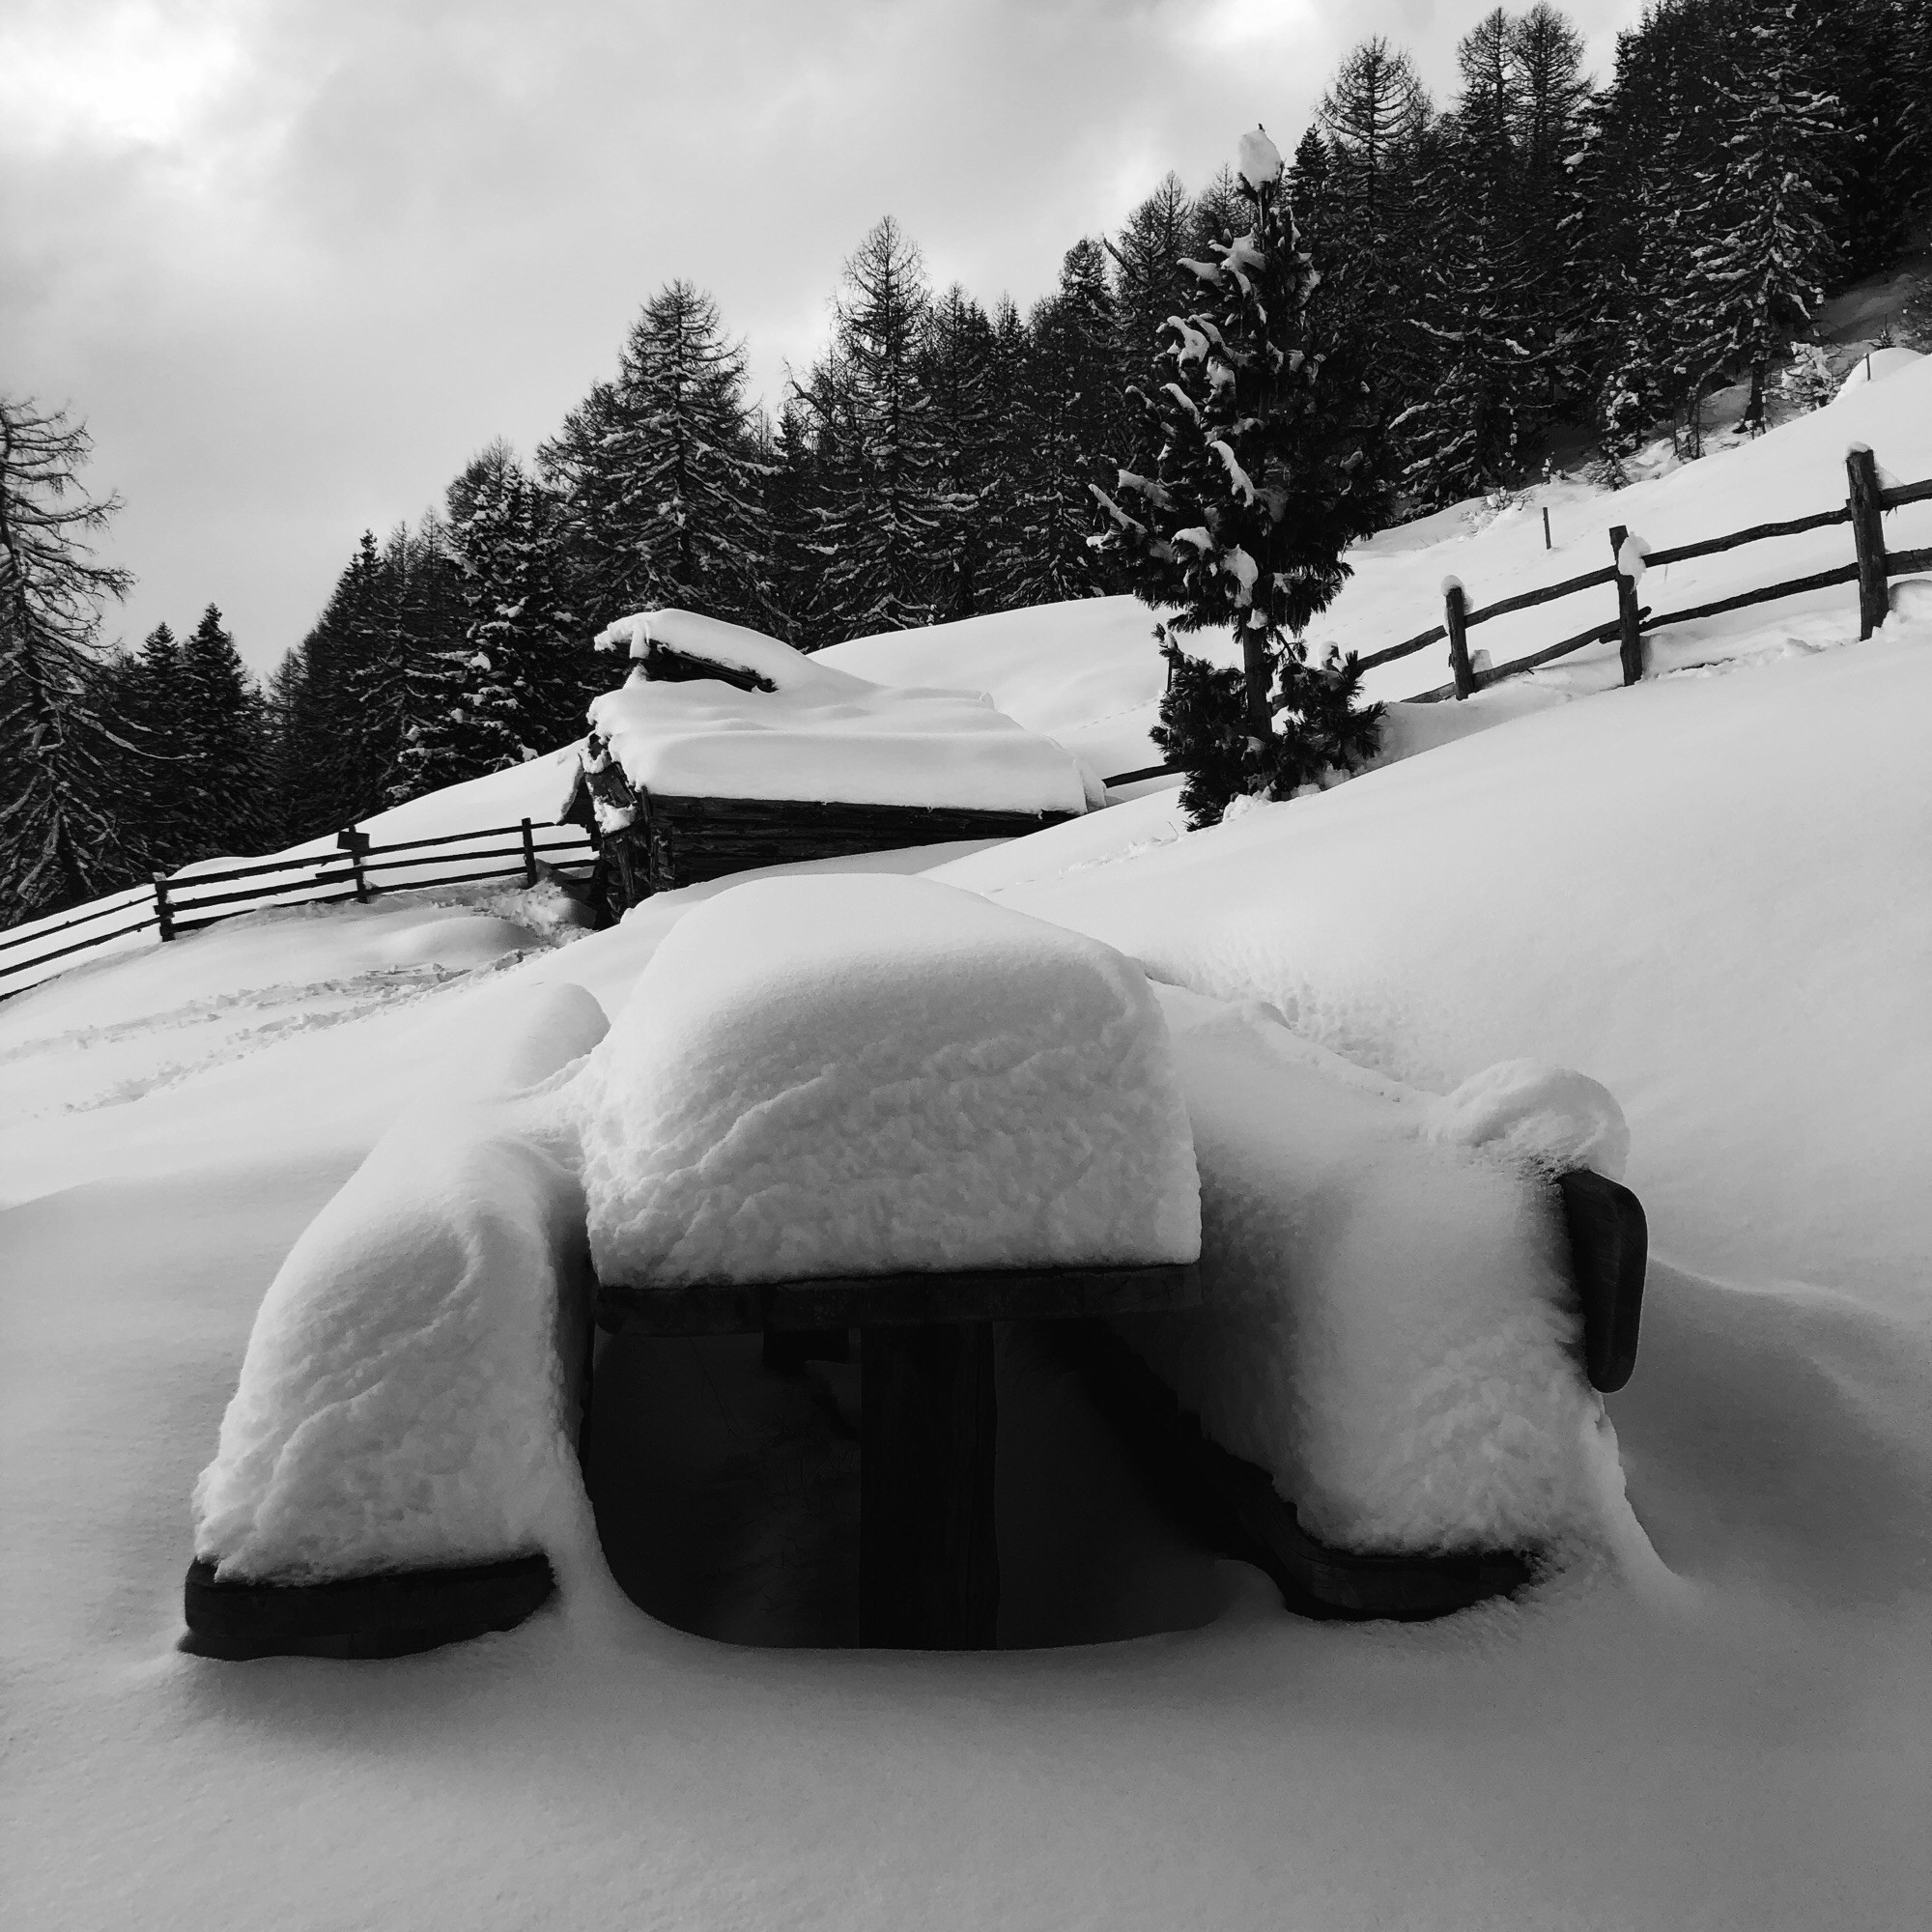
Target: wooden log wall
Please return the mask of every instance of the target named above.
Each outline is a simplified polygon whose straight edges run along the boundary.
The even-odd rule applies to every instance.
[[[663,892],[757,867],[953,840],[1012,838],[1066,819],[1071,813],[997,811],[856,804],[651,795],[642,800],[639,821],[626,836],[641,852],[640,882],[645,893]]]

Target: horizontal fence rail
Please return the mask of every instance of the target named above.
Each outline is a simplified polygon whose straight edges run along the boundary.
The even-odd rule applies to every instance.
[[[157,926],[162,941],[253,911],[366,900],[380,894],[520,878],[534,887],[544,869],[587,865],[595,855],[588,834],[577,826],[526,820],[511,825],[376,845],[355,826],[338,835],[337,849],[297,857],[281,857],[155,877],[152,886],[0,934],[0,998],[25,987],[6,981],[83,952]],[[120,922],[60,946],[43,945],[74,929],[113,919]],[[425,866],[446,868],[433,877],[419,876]],[[377,877],[406,871],[410,877]]]
[[[1423,703],[1458,698],[1601,641],[1620,641],[1625,684],[1634,683],[1644,674],[1643,638],[1658,630],[1842,583],[1860,583],[1861,639],[1886,622],[1890,579],[1932,571],[1932,548],[1888,551],[1880,519],[1884,512],[1932,499],[1932,479],[1882,488],[1871,449],[1855,444],[1847,454],[1848,499],[1842,506],[1792,519],[1764,523],[1713,538],[1653,552],[1636,542],[1643,568],[1627,570],[1629,532],[1620,526],[1610,529],[1612,563],[1550,585],[1470,610],[1460,581],[1444,581],[1445,622],[1357,660],[1364,672],[1448,641],[1453,678],[1406,701]],[[1857,555],[1846,563],[1679,611],[1657,612],[1636,603],[1636,583],[1644,571],[1838,525],[1851,525]],[[1618,588],[1618,615],[1498,667],[1476,667],[1467,646],[1467,633],[1484,622],[1613,583]]]

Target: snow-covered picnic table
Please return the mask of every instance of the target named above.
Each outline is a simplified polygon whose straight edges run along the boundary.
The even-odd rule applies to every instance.
[[[923,879],[858,877],[755,882],[692,911],[662,945],[587,1076],[582,1137],[601,1324],[658,1335],[859,1328],[862,1334],[862,1638],[922,1648],[991,1646],[998,1598],[994,1514],[993,1322],[1178,1311],[1199,1300],[1200,1196],[1189,1121],[1160,1009],[1137,965],[1096,942]]]

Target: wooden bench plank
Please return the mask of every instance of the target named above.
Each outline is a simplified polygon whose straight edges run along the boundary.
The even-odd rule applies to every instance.
[[[1629,1189],[1584,1169],[1563,1174],[1558,1180],[1570,1241],[1574,1274],[1583,1309],[1585,1368],[1592,1386],[1605,1394],[1622,1388],[1629,1381],[1636,1356],[1642,1295],[1647,1264],[1647,1219],[1638,1198]]]
[[[988,1649],[996,1647],[999,1583],[995,1517],[996,1406],[993,1324],[990,1321],[867,1327],[862,1345],[860,1637],[865,1645],[921,1649]]]
[[[970,1270],[835,1277],[762,1284],[705,1283],[645,1287],[604,1282],[596,1292],[597,1321],[606,1330],[670,1336],[927,1324],[1012,1320],[1063,1320],[1192,1308],[1202,1299],[1199,1264],[1119,1267]]]

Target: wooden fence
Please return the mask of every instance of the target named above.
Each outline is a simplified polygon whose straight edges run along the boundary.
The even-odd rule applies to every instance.
[[[274,906],[367,901],[379,894],[522,876],[526,885],[536,885],[542,866],[586,865],[592,857],[588,835],[577,826],[537,823],[526,818],[520,824],[378,845],[354,826],[338,835],[336,851],[298,858],[281,857],[176,876],[156,874],[151,886],[131,889],[92,905],[0,935],[0,997],[24,988],[4,981],[85,950],[154,927],[163,942],[221,920]],[[45,942],[109,919],[119,922],[44,951]],[[461,868],[426,876],[418,868],[437,866]],[[249,881],[238,890],[208,890]]]
[[[1619,641],[1623,682],[1632,685],[1644,674],[1643,637],[1668,625],[1685,623],[1832,585],[1856,582],[1860,586],[1861,639],[1867,639],[1887,618],[1889,579],[1932,570],[1932,548],[1888,553],[1881,521],[1884,511],[1932,498],[1932,480],[1883,489],[1870,448],[1855,444],[1847,454],[1848,499],[1841,508],[1748,527],[1730,534],[1656,552],[1639,551],[1646,570],[1722,552],[1745,545],[1840,524],[1850,524],[1857,556],[1844,564],[1684,610],[1658,614],[1639,605],[1628,529],[1619,525],[1609,529],[1612,563],[1542,589],[1523,592],[1470,611],[1462,584],[1452,577],[1444,584],[1445,620],[1415,637],[1360,659],[1364,672],[1447,639],[1452,681],[1409,698],[1412,703],[1466,697],[1477,690],[1602,641]],[[1494,668],[1477,668],[1472,662],[1467,633],[1485,621],[1609,584],[1616,586],[1617,615]]]

